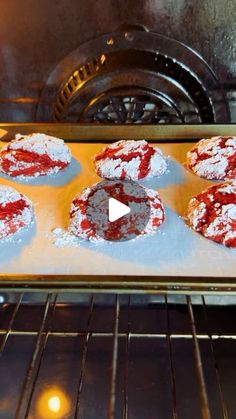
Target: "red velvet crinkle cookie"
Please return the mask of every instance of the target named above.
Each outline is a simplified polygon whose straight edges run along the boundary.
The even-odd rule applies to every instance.
[[[222,137],[218,136],[207,139],[201,139],[187,154],[187,167],[199,176],[207,179],[226,180],[236,179],[236,137]]]
[[[94,159],[95,169],[98,175],[102,178],[106,179],[137,180],[161,175],[167,170],[167,165],[162,153],[159,149],[151,146],[144,140],[137,141],[133,140],[121,140],[110,145],[97,154]]]
[[[207,238],[223,244],[229,247],[236,247],[236,183],[228,182],[209,187],[209,188],[190,200],[188,208],[188,219],[191,227],[198,232]]]
[[[25,136],[18,134],[16,135],[15,139],[1,149],[0,154],[0,171],[10,176],[15,177],[19,176],[26,177],[35,177],[55,174],[66,167],[71,162],[71,153],[63,140],[43,134],[37,133]]]
[[[93,241],[103,240],[97,234],[96,230],[88,220],[86,213],[87,212],[89,196],[93,190],[99,184],[86,188],[81,195],[76,196],[72,202],[70,213],[70,220],[69,231],[77,237]],[[143,235],[154,234],[156,231],[165,220],[165,214],[163,205],[159,195],[156,191],[147,188],[143,188],[147,197],[148,197],[150,205],[150,214],[148,222],[144,230],[140,231],[139,234]],[[107,193],[107,201],[111,195],[111,186],[113,182],[113,192],[116,188],[116,182],[111,180],[111,184],[107,187],[107,192],[105,186],[101,188]],[[135,195],[137,190],[135,187],[133,194],[129,196],[129,200],[137,202],[142,202],[142,198],[139,194]],[[111,235],[107,240],[112,240]],[[112,195],[115,196],[115,191]],[[121,196],[118,198],[122,200]]]
[[[34,215],[32,203],[29,199],[12,188],[7,186],[0,186],[0,239],[4,238],[14,233],[30,224],[32,222]]]

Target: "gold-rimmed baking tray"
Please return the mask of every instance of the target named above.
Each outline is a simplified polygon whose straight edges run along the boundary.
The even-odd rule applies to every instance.
[[[43,132],[66,139],[75,159],[69,170],[52,179],[40,179],[30,182],[19,183],[5,177],[1,177],[1,183],[13,186],[32,200],[35,206],[36,223],[29,231],[23,232],[12,242],[0,245],[0,287],[6,289],[27,287],[27,289],[88,289],[100,291],[141,292],[165,291],[176,292],[215,292],[236,292],[236,254],[234,249],[227,249],[203,238],[189,229],[183,219],[187,204],[191,196],[212,184],[188,172],[183,166],[187,150],[191,147],[191,143],[203,137],[215,135],[236,135],[236,125],[194,125],[121,126],[66,124],[0,124],[1,141],[10,140],[17,133]],[[93,170],[92,157],[105,143],[120,138],[147,138],[161,148],[166,155],[170,156],[168,163],[169,172],[160,178],[144,182],[145,186],[158,189],[166,207],[166,222],[155,236],[142,238],[133,242],[94,244],[81,242],[77,247],[55,247],[52,230],[57,227],[65,228],[68,222],[68,212],[71,200],[75,194],[85,187],[100,180]]]

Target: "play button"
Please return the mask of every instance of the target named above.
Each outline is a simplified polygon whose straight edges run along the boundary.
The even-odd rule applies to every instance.
[[[123,241],[132,239],[143,233],[149,220],[150,212],[150,202],[144,188],[135,182],[131,181],[107,180],[94,185],[91,189],[87,201],[86,214],[88,222],[96,232],[97,235],[109,241]]]
[[[114,198],[109,198],[109,212],[108,214],[109,222],[113,222],[121,218],[126,215],[131,211],[129,207],[121,202],[117,200]]]

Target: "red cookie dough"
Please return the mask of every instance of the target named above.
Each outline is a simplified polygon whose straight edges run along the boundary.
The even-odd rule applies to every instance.
[[[28,225],[32,222],[34,215],[32,203],[29,199],[12,188],[7,186],[0,186],[0,239],[1,239],[13,234],[24,227]]]
[[[236,137],[222,137],[218,136],[207,139],[201,139],[187,154],[187,167],[199,176],[207,179],[226,180],[236,179]]]
[[[17,134],[15,139],[1,149],[0,154],[0,171],[12,177],[22,176],[23,177],[35,177],[55,174],[66,167],[71,162],[71,153],[63,140],[43,134],[35,133],[30,135],[24,136]]]
[[[166,171],[167,167],[166,162],[161,151],[157,148],[152,147],[144,140],[139,141],[131,140],[122,140],[112,144],[105,148],[94,157],[95,170],[99,176],[105,179],[136,180],[162,175]]]
[[[207,238],[223,244],[229,247],[236,247],[236,183],[228,182],[209,187],[209,188],[190,200],[188,208],[188,219],[191,227],[198,232]]]
[[[89,222],[87,215],[88,201],[91,193],[96,185],[94,185],[85,189],[84,190],[81,195],[76,196],[72,202],[70,213],[70,220],[69,231],[77,237],[92,241],[103,240],[103,238],[99,237],[93,224]],[[143,188],[147,197],[148,197],[150,209],[150,215],[148,221],[144,230],[135,232],[138,237],[139,234],[143,235],[155,233],[159,226],[164,222],[165,216],[163,205],[159,195],[156,191],[145,188]],[[109,186],[104,188],[103,189],[106,195],[104,201],[107,201],[111,195],[116,199],[123,201],[122,193],[119,192],[119,196],[116,196],[116,183],[120,181],[111,181]],[[143,198],[135,194],[135,187],[133,194],[128,196],[129,201],[133,201],[137,203],[142,202]],[[121,239],[123,234],[129,235],[124,220],[124,225],[120,224],[118,228],[121,228]],[[106,240],[113,240],[112,232],[108,232]],[[100,211],[104,212],[103,207]],[[115,234],[117,238],[117,229]],[[102,222],[102,216],[101,218],[101,224]]]

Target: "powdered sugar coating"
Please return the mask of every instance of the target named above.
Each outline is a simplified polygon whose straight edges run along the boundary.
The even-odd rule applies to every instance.
[[[77,195],[72,202],[70,213],[70,219],[69,232],[80,238],[87,240],[94,241],[103,241],[105,240],[98,235],[95,228],[89,223],[86,213],[88,203],[88,199],[93,189],[97,185],[92,185],[94,186],[84,189],[81,195]],[[159,195],[156,191],[144,188],[145,192],[148,197],[150,204],[150,216],[147,224],[145,228],[138,237],[145,235],[149,235],[154,234],[159,227],[164,221],[165,217],[164,208]],[[109,199],[109,193],[107,199]],[[137,196],[133,196],[137,199]]]
[[[11,176],[36,177],[43,175],[54,174],[68,165],[71,161],[71,154],[69,149],[63,140],[40,133],[32,133],[34,134],[24,136],[19,134],[17,134],[14,140],[1,149],[0,154],[0,170],[4,173]]]
[[[137,141],[133,140],[122,140],[112,144],[105,148],[94,157],[95,170],[99,176],[105,179],[138,180],[138,179],[149,178],[162,175],[167,170],[167,165],[162,153],[158,148],[153,148],[144,140]]]
[[[7,203],[12,202],[19,201],[17,200],[21,199],[21,194],[13,188],[9,187],[10,186],[1,185],[0,188],[0,205],[4,207]]]
[[[218,136],[207,139],[201,139],[187,154],[187,167],[199,176],[207,179],[226,180],[236,179],[236,137],[223,137]]]
[[[68,230],[60,228],[56,228],[52,231],[53,237],[53,242],[56,247],[67,247],[65,246],[72,247],[79,247],[80,245],[80,243],[77,237],[73,234],[68,231]]]
[[[46,154],[54,161],[62,161],[68,164],[71,160],[71,155],[69,150],[63,140],[58,138],[41,133],[32,133],[34,134],[24,136],[20,134],[16,134],[15,139],[11,143],[11,149],[15,150],[19,149],[34,152],[40,155]]]
[[[31,201],[26,197],[14,189],[10,187],[6,186],[0,186],[0,239],[1,239],[13,234],[24,227],[28,225],[32,222],[34,214],[33,209]]]
[[[191,227],[198,232],[210,239],[229,247],[236,247],[236,183],[232,182],[212,186],[195,197],[189,202],[188,211],[188,219]]]

